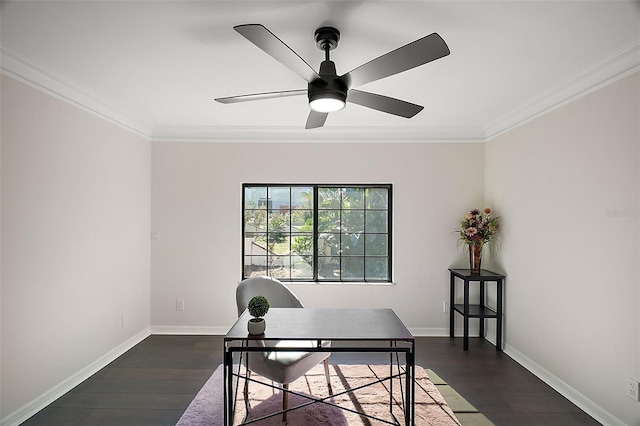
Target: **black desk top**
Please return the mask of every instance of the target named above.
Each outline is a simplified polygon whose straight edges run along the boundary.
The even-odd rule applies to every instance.
[[[412,341],[413,337],[392,309],[365,309],[283,308],[271,308],[264,317],[267,324],[265,334],[255,338],[263,340],[335,340],[345,340],[354,341],[361,340]],[[246,339],[248,335],[247,328],[247,322],[251,317],[249,313],[245,311],[225,336],[225,340]]]

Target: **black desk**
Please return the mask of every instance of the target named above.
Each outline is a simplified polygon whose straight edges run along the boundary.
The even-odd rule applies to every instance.
[[[258,338],[265,341],[267,351],[374,352],[385,352],[391,355],[405,353],[405,399],[404,409],[406,425],[414,425],[415,408],[413,403],[415,396],[415,366],[414,361],[415,339],[394,312],[390,309],[325,309],[303,308],[271,308],[265,317],[267,324],[266,333]],[[247,322],[250,317],[246,310],[224,337],[224,425],[232,425],[234,410],[234,395],[233,377],[239,377],[239,373],[234,371],[233,354],[254,351],[265,352],[265,347],[249,347],[247,341],[256,337],[247,335]],[[272,347],[268,343],[281,340],[306,342],[313,340],[319,343],[313,348],[301,345],[298,349],[292,345],[285,348]],[[328,340],[353,342],[358,344],[352,347],[323,347],[320,342]],[[382,347],[383,342],[391,343]],[[319,399],[318,403],[327,403]]]
[[[450,337],[454,338],[454,319],[456,311],[463,316],[463,326],[464,334],[463,349],[468,351],[469,327],[469,318],[479,318],[479,333],[481,337],[485,337],[485,318],[496,319],[496,350],[501,352],[502,348],[503,308],[503,283],[506,276],[482,269],[479,274],[472,274],[469,269],[450,269]],[[496,293],[497,304],[495,311],[485,306],[485,282],[497,282]],[[469,282],[478,282],[480,286],[480,299],[479,304],[469,304]],[[463,280],[463,289],[464,295],[463,304],[455,304],[455,278]]]

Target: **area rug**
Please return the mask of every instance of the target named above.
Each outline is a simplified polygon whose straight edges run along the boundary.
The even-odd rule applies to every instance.
[[[351,410],[362,412],[369,416],[376,417],[384,421],[343,410],[332,405],[320,403],[310,404],[290,412],[286,423],[282,421],[282,415],[276,415],[251,424],[263,426],[301,425],[308,426],[342,426],[361,425],[366,426],[383,425],[393,421],[393,417],[390,413],[389,379],[361,389],[364,384],[374,382],[389,376],[389,366],[373,365],[330,365],[330,376],[334,397],[329,397],[323,366],[319,365],[290,385],[290,390],[297,393],[289,395],[289,408],[297,407],[308,403],[307,395],[317,398],[327,398],[327,402]],[[196,396],[178,422],[177,426],[215,426],[223,424],[223,366],[219,366]],[[454,413],[422,367],[416,367],[415,406],[415,425],[424,426],[443,426],[460,425]],[[249,387],[249,406],[247,421],[278,412],[282,406],[282,395],[280,390],[251,381]],[[404,416],[401,406],[404,388],[396,377],[393,381],[393,397],[392,412],[400,423],[404,424]],[[236,425],[242,423],[246,415],[244,400],[242,395],[243,379],[238,385],[239,390],[234,421]],[[273,383],[253,373],[251,379],[268,384]]]

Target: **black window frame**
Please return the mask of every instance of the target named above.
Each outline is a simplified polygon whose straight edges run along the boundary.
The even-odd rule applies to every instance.
[[[313,273],[311,278],[292,278],[290,273],[288,277],[275,277],[283,282],[302,283],[341,283],[346,284],[353,283],[392,284],[393,274],[392,238],[393,234],[393,185],[389,183],[343,184],[268,183],[243,183],[242,188],[241,237],[242,241],[241,248],[241,279],[246,279],[252,275],[246,275],[245,259],[246,255],[246,207],[246,188],[267,188],[268,193],[270,188],[290,188],[290,195],[293,188],[313,188]],[[362,232],[366,239],[366,235],[378,234],[387,236],[386,247],[386,255],[368,256],[363,248],[363,255],[353,257],[363,257],[363,277],[342,277],[342,268],[339,269],[341,275],[337,277],[322,277],[319,273],[319,264],[318,241],[320,235],[318,215],[320,210],[318,191],[325,188],[330,189],[347,189],[356,188],[361,190],[372,189],[383,189],[387,192],[386,209],[371,209],[371,211],[385,211],[387,215],[386,232]],[[375,257],[386,258],[387,278],[371,278],[366,276],[366,259]],[[338,256],[340,264],[344,256],[341,249]],[[362,210],[365,217],[367,209],[363,206]],[[265,202],[269,211],[269,202],[268,198]],[[269,268],[265,266],[267,275],[270,273]],[[292,234],[291,226],[288,233]],[[340,236],[347,235],[340,232]],[[342,204],[339,211],[342,212]],[[268,230],[264,232],[268,235]]]

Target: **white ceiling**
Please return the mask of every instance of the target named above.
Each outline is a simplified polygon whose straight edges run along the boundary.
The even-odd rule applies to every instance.
[[[636,1],[290,1],[1,1],[2,72],[47,90],[154,139],[312,139],[483,140],[601,84],[640,69],[640,2]],[[331,24],[341,31],[341,41],[331,54],[340,75],[387,52],[433,32],[441,34],[452,52],[449,56],[398,75],[365,85],[361,89],[425,105],[425,109],[412,119],[399,118],[353,104],[329,117],[323,129],[303,130],[309,110],[304,96],[225,105],[214,102],[213,98],[259,92],[306,88],[306,82],[235,32],[232,26],[245,23],[262,23],[316,69],[324,56],[313,40],[315,28]]]

